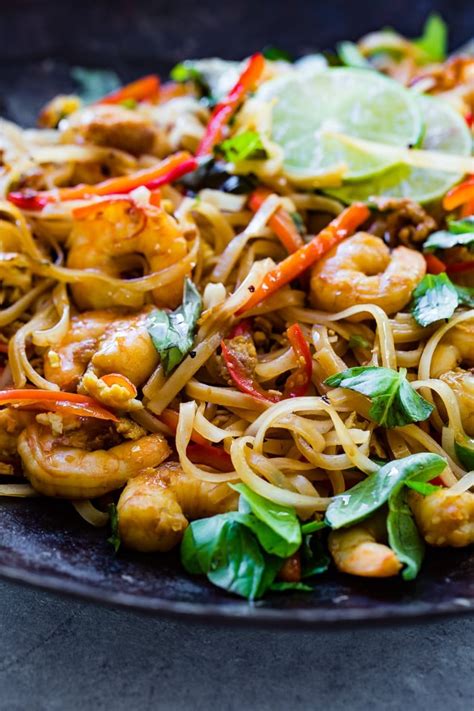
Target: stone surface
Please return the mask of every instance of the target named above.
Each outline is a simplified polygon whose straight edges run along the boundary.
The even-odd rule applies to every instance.
[[[315,708],[336,711],[398,710],[465,711],[473,706],[474,617],[452,618],[416,626],[357,628],[334,632],[291,632],[206,626],[144,617],[112,609],[105,609],[66,598],[58,598],[31,589],[0,583],[0,711],[81,711],[85,709],[123,711],[144,709],[205,711],[214,708],[224,711],[255,709],[262,711],[296,711]]]

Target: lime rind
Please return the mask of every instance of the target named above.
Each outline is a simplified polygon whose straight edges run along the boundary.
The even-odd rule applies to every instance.
[[[264,84],[258,91],[258,99],[272,103],[272,140],[284,149],[284,168],[288,173],[320,176],[331,172],[336,165],[345,164],[347,168],[344,179],[348,181],[360,181],[378,175],[394,165],[393,161],[385,156],[378,156],[358,148],[348,146],[324,133],[325,129],[369,140],[405,147],[416,144],[423,130],[423,122],[415,95],[391,79],[370,70],[347,68],[331,68],[308,73],[292,72]]]
[[[375,178],[338,188],[324,189],[327,193],[345,203],[361,200],[368,201],[377,196],[400,198],[410,198],[421,203],[433,202],[441,198],[451,187],[462,179],[463,173],[450,173],[423,168],[412,168],[406,165],[399,165],[391,168]],[[467,156],[471,154],[472,141],[469,130],[464,120],[445,100],[419,94],[417,98],[424,120],[425,130],[421,146],[424,150],[437,151],[457,155]]]

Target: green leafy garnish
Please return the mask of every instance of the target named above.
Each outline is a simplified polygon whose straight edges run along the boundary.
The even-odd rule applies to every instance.
[[[362,336],[358,334],[354,334],[349,337],[348,346],[351,348],[361,348],[366,349],[371,347],[369,341]]]
[[[323,535],[318,532],[303,536],[303,543],[301,549],[301,577],[304,579],[312,577],[326,572],[330,564],[330,558],[327,551],[327,547],[323,542]]]
[[[284,50],[282,50],[273,46],[266,46],[262,51],[263,56],[268,60],[273,61],[283,61],[291,63],[293,59],[290,53]]]
[[[339,386],[353,390],[369,397],[372,403],[369,412],[370,417],[376,422],[388,428],[401,426],[415,422],[426,420],[433,410],[433,406],[417,393],[411,386],[406,377],[407,369],[401,368],[398,372],[390,368],[371,366],[360,366],[348,369],[325,380],[325,384],[334,387]]]
[[[465,436],[455,440],[454,446],[456,455],[462,466],[468,471],[474,471],[474,439]]]
[[[413,580],[418,574],[424,557],[425,547],[423,540],[417,528],[412,512],[405,498],[406,494],[403,482],[393,490],[388,499],[389,510],[387,521],[388,540],[390,547],[404,566],[402,573],[404,580]],[[408,485],[422,482],[405,482]]]
[[[443,488],[442,486],[434,485],[428,482],[412,481],[405,482],[406,486],[412,489],[421,495],[426,496],[431,494]]]
[[[185,281],[182,305],[170,313],[160,309],[152,312],[149,317],[148,330],[153,343],[160,356],[166,376],[179,364],[192,348],[196,324],[202,309],[202,299],[197,289],[188,277]]]
[[[307,534],[316,532],[321,530],[327,527],[327,523],[323,520],[318,521],[310,521],[306,523],[302,524],[301,529],[303,534]]]
[[[269,589],[274,592],[293,591],[313,592],[313,587],[305,583],[301,582],[290,582],[278,581],[271,584]]]
[[[113,546],[115,553],[117,553],[120,547],[121,543],[118,526],[118,513],[116,505],[112,503],[108,505],[109,520],[111,533],[110,537],[106,541]]]
[[[71,71],[72,78],[76,81],[79,86],[79,90],[78,94],[84,103],[88,104],[102,98],[109,93],[113,92],[121,86],[121,82],[118,76],[115,72],[109,70],[95,69],[90,69],[79,67],[73,67]]]
[[[260,136],[257,132],[249,130],[228,139],[221,143],[215,148],[215,152],[223,155],[226,161],[236,163],[245,160],[253,160],[264,159],[268,156],[264,147]]]
[[[413,293],[412,314],[416,321],[423,327],[442,319],[449,319],[460,304],[464,304],[470,307],[474,307],[474,289],[453,284],[445,272],[436,275],[427,274],[418,285]]]
[[[429,481],[441,473],[446,466],[446,460],[438,455],[429,453],[420,453],[390,462],[343,494],[337,496],[330,504],[326,512],[325,518],[329,526],[335,529],[351,526],[368,517],[387,502],[391,494],[400,483],[408,480]]]
[[[198,83],[202,83],[202,74],[196,67],[195,62],[188,60],[174,66],[170,73],[170,77],[174,82],[183,83],[189,81],[194,81]]]
[[[455,234],[459,234],[472,233],[474,238],[474,215],[469,215],[469,216],[456,220],[449,220],[448,224],[449,226],[449,231]]]
[[[414,291],[413,294],[413,305],[411,311],[414,318],[421,326],[427,326],[441,319],[450,319],[459,303],[457,291],[445,272],[436,275],[432,274],[425,275]]]
[[[366,69],[371,69],[372,67],[369,61],[364,57],[355,43],[348,41],[345,41],[338,43],[337,48],[338,55],[342,63],[347,66]]]
[[[466,232],[454,232],[442,230],[434,233],[430,235],[423,245],[423,250],[427,252],[433,252],[439,249],[448,249],[457,246],[465,246],[474,251],[474,231]]]
[[[431,13],[424,26],[422,35],[419,39],[413,40],[413,44],[421,50],[425,56],[427,61],[437,62],[441,62],[445,60],[447,51],[447,25],[437,13]]]

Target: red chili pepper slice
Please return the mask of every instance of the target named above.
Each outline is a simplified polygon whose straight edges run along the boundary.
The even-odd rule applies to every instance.
[[[446,271],[446,264],[441,260],[433,254],[427,252],[424,256],[428,273],[436,275]]]
[[[312,364],[313,362],[309,346],[299,325],[295,323],[287,329],[287,336],[299,363],[298,369],[288,377],[285,387],[283,398],[288,398],[301,397],[307,394],[311,382],[312,372]]]
[[[214,146],[222,140],[223,136],[223,130],[240,105],[247,94],[256,88],[262,76],[265,66],[265,59],[261,53],[256,53],[250,59],[245,69],[232,89],[229,93],[222,101],[217,104],[212,113],[204,136],[200,143],[195,156],[211,155]]]
[[[222,471],[231,471],[234,469],[230,455],[222,448],[207,444],[189,444],[186,451],[188,457],[193,463],[206,465],[215,469]]]
[[[35,409],[54,411],[60,411],[67,414],[71,414],[79,416],[116,421],[118,418],[92,398],[80,394],[36,389],[12,389],[0,390],[0,405],[4,405],[8,404],[15,405],[17,404],[28,409]]]

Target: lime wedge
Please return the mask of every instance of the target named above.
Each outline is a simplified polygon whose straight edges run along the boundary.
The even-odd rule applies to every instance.
[[[421,203],[430,202],[440,198],[456,183],[463,177],[463,173],[451,173],[423,168],[412,168],[406,165],[399,165],[374,178],[359,183],[326,190],[328,193],[346,203],[361,200],[368,200],[376,196],[389,196],[399,198],[410,198]],[[472,141],[467,124],[457,112],[444,100],[421,95],[417,98],[425,123],[425,131],[422,142],[421,149],[436,151],[463,156],[470,156]]]
[[[284,170],[296,178],[316,177],[335,171],[337,166],[345,165],[344,181],[358,181],[378,174],[395,164],[392,159],[371,154],[366,151],[345,145],[336,139],[325,135],[325,130],[397,146],[408,146],[417,143],[422,132],[422,119],[415,96],[395,81],[369,70],[349,68],[334,68],[307,73],[292,72],[263,84],[258,93],[258,98],[268,102],[274,102],[272,110],[272,140],[284,149]]]

